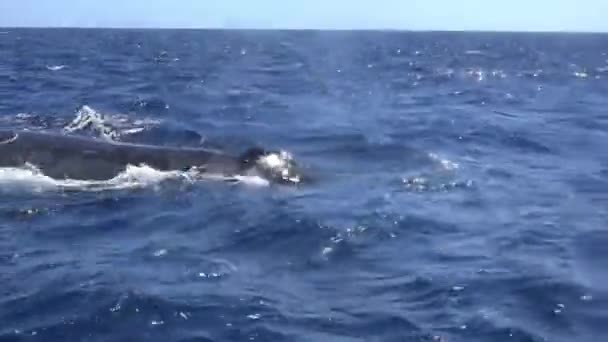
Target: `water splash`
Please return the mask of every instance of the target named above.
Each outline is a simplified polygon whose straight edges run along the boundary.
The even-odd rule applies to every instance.
[[[417,192],[441,192],[450,191],[458,189],[465,189],[470,188],[474,186],[474,182],[471,180],[454,180],[445,182],[439,181],[435,181],[429,177],[413,177],[403,178],[402,181],[404,188],[410,191]]]
[[[474,187],[474,182],[470,179],[458,179],[458,173],[460,166],[458,163],[434,153],[428,153],[428,157],[432,163],[432,168],[423,172],[418,172],[412,175],[404,176],[401,180],[402,185],[406,190],[416,192],[440,192],[451,191],[459,189],[465,189]]]
[[[74,119],[63,127],[64,133],[84,133],[88,131],[101,138],[111,141],[117,141],[126,136],[139,133],[145,130],[148,126],[161,124],[159,120],[149,119],[139,119],[131,121],[129,117],[125,115],[117,114],[110,115],[101,113],[90,107],[91,106],[84,105],[77,111]]]
[[[112,120],[104,116],[90,107],[85,105],[76,112],[76,116],[73,121],[66,125],[63,130],[68,133],[72,133],[81,131],[90,130],[99,135],[99,136],[108,140],[116,140],[119,135],[118,130],[114,126]]]
[[[217,174],[201,174],[194,171],[160,171],[146,165],[135,166],[128,164],[125,170],[112,179],[102,180],[55,179],[45,175],[36,167],[29,164],[19,168],[0,168],[0,192],[23,192],[38,193],[60,191],[97,192],[148,188],[153,188],[161,185],[166,182],[178,182],[184,184],[192,184],[203,181],[224,181],[254,186],[267,186],[269,182],[259,177],[251,176],[238,176],[230,177]]]
[[[147,187],[171,179],[179,179],[187,181],[191,179],[187,174],[179,172],[165,172],[159,171],[144,165],[140,166],[136,166],[128,165],[124,171],[112,179],[100,181],[94,180],[56,179],[44,175],[39,169],[32,165],[25,165],[24,167],[16,168],[0,168],[0,188],[4,191],[12,189],[15,190],[25,190],[29,189],[35,192],[60,191],[97,191],[125,189]]]

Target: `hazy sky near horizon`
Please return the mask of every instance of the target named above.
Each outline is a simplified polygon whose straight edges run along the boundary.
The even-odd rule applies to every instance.
[[[172,27],[199,28],[297,28],[320,29],[399,29],[422,30],[497,30],[520,31],[595,31],[608,32],[608,0],[354,0],[134,0],[0,0],[0,27],[28,26],[127,27],[144,27],[151,28]]]

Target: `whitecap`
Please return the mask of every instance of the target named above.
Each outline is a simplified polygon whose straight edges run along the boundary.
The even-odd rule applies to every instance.
[[[32,117],[35,115],[28,113],[18,113],[16,116],[17,119],[27,119]]]
[[[441,157],[434,153],[429,153],[428,155],[430,159],[439,163],[443,169],[448,170],[454,170],[459,168],[459,164],[457,163]]]
[[[65,65],[47,65],[46,68],[51,71],[58,71],[63,69],[67,66]]]
[[[257,320],[261,318],[261,315],[259,313],[255,313],[253,314],[247,315],[248,318],[252,320]]]
[[[506,78],[507,76],[506,72],[502,71],[504,70],[497,69],[495,70],[493,70],[491,74],[492,74],[493,77],[502,78]]]
[[[486,72],[481,68],[470,68],[465,71],[465,75],[469,77],[471,77],[475,79],[479,82],[483,81],[486,77]]]

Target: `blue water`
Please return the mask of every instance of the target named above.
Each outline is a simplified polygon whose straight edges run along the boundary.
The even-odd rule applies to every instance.
[[[265,31],[71,30],[6,28],[0,35],[0,127],[64,132],[85,116],[95,123],[77,128],[73,134],[105,135],[117,140],[180,146],[212,146],[236,153],[254,145],[289,151],[315,180],[293,188],[253,182],[193,181],[141,168],[102,184],[50,179],[29,169],[0,169],[0,341],[600,341],[608,337],[608,44],[608,35],[560,34]]]

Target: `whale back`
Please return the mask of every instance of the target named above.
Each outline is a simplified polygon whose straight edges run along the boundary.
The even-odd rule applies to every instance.
[[[143,164],[162,171],[197,169],[201,172],[220,174],[229,176],[255,174],[279,183],[298,183],[301,177],[293,160],[283,152],[267,151],[259,147],[250,148],[237,157],[211,150],[199,148],[183,148],[115,142],[69,135],[27,131],[0,130],[0,167],[19,167],[29,163],[38,168],[46,175],[53,178],[63,178],[101,180],[111,179],[126,169],[127,165],[139,166]]]

